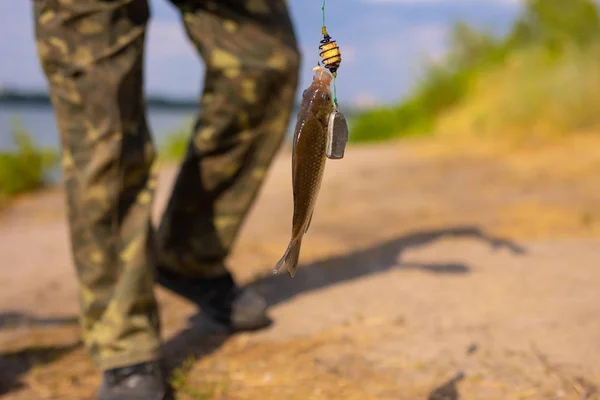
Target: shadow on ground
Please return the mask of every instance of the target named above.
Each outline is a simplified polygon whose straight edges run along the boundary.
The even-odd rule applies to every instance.
[[[27,348],[12,352],[4,352],[0,353],[0,396],[24,386],[20,379],[34,367],[49,364],[59,360],[81,346],[80,342],[69,345],[63,346],[36,346]]]
[[[78,324],[78,316],[52,317],[41,317],[30,314],[19,312],[7,312],[3,313],[0,313],[0,329],[27,327],[43,327]]]
[[[14,351],[0,351],[0,396],[22,387],[21,377],[26,374],[29,370],[35,366],[45,365],[57,361],[81,346],[81,342],[63,346],[34,346]],[[56,326],[75,325],[78,323],[78,316],[54,317],[41,317],[31,314],[19,312],[6,312],[0,314],[0,330],[27,328],[43,328]]]
[[[460,400],[460,394],[457,386],[459,382],[463,380],[465,377],[464,373],[459,372],[452,378],[440,386],[434,389],[428,396],[427,400]]]
[[[285,273],[260,278],[246,285],[260,291],[265,297],[270,307],[290,299],[300,294],[325,288],[329,286],[383,272],[393,268],[406,269],[417,269],[436,274],[469,274],[472,268],[463,263],[419,264],[401,262],[402,253],[406,250],[427,245],[437,240],[449,237],[464,237],[483,241],[494,249],[506,248],[516,254],[524,254],[526,249],[513,242],[490,236],[477,227],[460,226],[445,229],[415,232],[363,249],[337,256],[327,258],[299,267],[296,277],[292,279]],[[197,358],[210,354],[228,339],[228,334],[206,320],[199,313],[190,319],[190,325],[166,343],[165,350],[169,357],[169,367],[175,367],[190,355]]]
[[[448,237],[467,237],[483,241],[495,249],[506,248],[516,254],[525,254],[525,249],[513,242],[489,236],[476,227],[455,227],[447,229],[424,231],[409,234],[363,249],[317,261],[308,265],[300,265],[295,278],[291,279],[286,272],[268,276],[254,281],[249,285],[260,291],[266,298],[270,306],[278,304],[299,294],[324,288],[333,285],[353,280],[392,269],[417,269],[436,274],[466,274],[471,272],[471,267],[462,263],[444,263],[440,264],[432,263],[421,264],[411,263],[403,263],[401,259],[403,252],[410,249],[427,245],[435,241]]]
[[[525,249],[512,242],[492,237],[475,227],[454,227],[445,229],[416,232],[363,249],[300,266],[296,278],[292,279],[285,273],[260,278],[247,285],[259,290],[266,297],[268,304],[272,306],[290,299],[299,294],[321,289],[329,286],[383,272],[393,268],[406,269],[417,269],[436,274],[469,274],[472,268],[462,263],[423,264],[403,263],[401,259],[403,251],[413,248],[423,246],[447,237],[465,237],[483,241],[495,249],[506,248],[517,254],[525,253]],[[232,335],[223,328],[208,321],[200,312],[190,318],[188,327],[179,332],[165,343],[165,352],[169,369],[177,368],[188,357],[200,358],[210,354],[221,346]],[[82,345],[78,343],[69,346],[59,347],[34,347],[11,353],[0,353],[0,395],[19,387],[20,377],[28,372],[33,365],[52,363]],[[0,330],[9,326],[30,325],[42,326],[77,323],[76,317],[58,318],[42,318],[15,313],[0,314]],[[445,397],[439,397],[436,393],[451,393],[458,380],[455,378],[433,392],[428,399],[459,399],[451,394]],[[185,293],[178,293],[184,297]]]

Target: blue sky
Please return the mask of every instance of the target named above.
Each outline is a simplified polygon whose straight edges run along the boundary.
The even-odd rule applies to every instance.
[[[503,32],[515,18],[520,9],[519,0],[327,0],[327,17],[328,32],[339,42],[344,59],[338,77],[338,97],[341,103],[355,103],[361,105],[394,102],[403,96],[418,76],[423,61],[428,58],[435,58],[444,53],[448,30],[457,19],[498,32]],[[150,0],[152,15],[147,41],[146,68],[146,89],[148,93],[182,97],[195,97],[201,92],[204,67],[186,37],[176,9],[166,0]],[[25,89],[44,89],[46,84],[36,59],[30,1],[18,0],[1,0],[0,8],[0,87],[10,86]],[[299,93],[311,80],[311,68],[317,63],[317,49],[320,38],[321,16],[320,12],[321,0],[288,0],[299,43],[304,56]]]

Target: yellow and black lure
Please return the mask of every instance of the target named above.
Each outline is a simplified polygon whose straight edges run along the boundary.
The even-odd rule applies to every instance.
[[[322,26],[322,31],[323,39],[320,41],[321,45],[319,47],[321,57],[325,68],[327,68],[332,74],[335,78],[337,75],[337,71],[341,64],[342,59],[340,50],[335,40],[332,39],[327,30],[326,26]]]
[[[325,6],[326,0],[323,0],[322,10],[323,21],[321,31],[323,36],[319,46],[319,55],[323,63],[324,67],[330,71],[333,77],[334,93],[333,99],[335,108],[329,117],[328,130],[328,137],[326,151],[327,157],[331,159],[339,159],[343,158],[346,144],[348,140],[348,127],[344,115],[339,111],[336,86],[337,72],[342,62],[342,58],[340,49],[336,41],[332,39],[327,30],[325,22]]]

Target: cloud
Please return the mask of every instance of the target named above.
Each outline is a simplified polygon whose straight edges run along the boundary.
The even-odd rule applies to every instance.
[[[430,58],[438,58],[443,54],[446,48],[449,31],[449,26],[439,23],[423,23],[416,25],[408,26],[397,31],[393,32],[389,32],[384,36],[380,38],[369,48],[370,52],[370,56],[396,69],[398,65],[407,65],[407,59],[412,59],[416,56],[424,56]]]
[[[377,105],[381,102],[380,101],[379,97],[375,94],[370,92],[363,92],[354,97],[354,101],[353,102],[356,106],[365,108],[372,107]]]

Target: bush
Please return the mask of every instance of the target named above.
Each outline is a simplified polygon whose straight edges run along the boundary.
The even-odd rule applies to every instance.
[[[185,156],[188,148],[192,130],[191,123],[187,123],[184,127],[168,134],[160,145],[159,150],[160,158],[164,160],[178,160]]]
[[[35,190],[43,186],[45,182],[46,173],[57,164],[57,153],[50,150],[39,149],[35,146],[29,134],[16,121],[13,125],[13,139],[16,149],[14,152],[0,152],[0,196],[7,198],[17,194]]]
[[[433,133],[437,117],[445,109],[458,103],[465,98],[483,67],[500,57],[501,47],[496,45],[491,36],[484,33],[477,32],[459,22],[455,27],[452,37],[452,49],[448,54],[446,63],[430,65],[425,71],[423,76],[417,83],[408,98],[398,106],[384,109],[369,110],[358,115],[353,125],[351,140],[357,142],[386,140],[395,137],[410,137],[427,135]]]
[[[351,141],[375,141],[398,137],[433,134],[437,131],[440,118],[452,110],[456,110],[468,103],[469,107],[476,108],[473,104],[481,100],[482,86],[488,86],[489,97],[496,97],[495,90],[504,94],[507,99],[514,95],[514,101],[501,101],[505,104],[493,104],[496,108],[488,112],[488,116],[473,116],[473,128],[488,122],[483,119],[498,120],[504,128],[511,122],[522,124],[538,122],[546,116],[535,113],[543,112],[554,113],[543,103],[555,102],[555,109],[560,109],[559,105],[565,106],[554,126],[565,129],[590,126],[595,120],[591,111],[598,104],[594,95],[588,107],[584,104],[593,90],[586,89],[585,81],[589,78],[595,84],[598,75],[594,72],[597,64],[592,57],[585,57],[585,54],[597,54],[596,50],[600,44],[600,19],[597,6],[592,0],[530,0],[509,34],[504,38],[496,38],[485,32],[480,32],[462,23],[456,23],[452,34],[450,48],[443,62],[426,67],[423,77],[417,83],[406,100],[394,107],[372,110],[360,114],[353,123]],[[500,83],[489,77],[499,74],[505,79]],[[507,119],[503,107],[515,110]],[[517,69],[511,64],[516,62],[522,66]],[[552,98],[546,95],[547,91],[552,91]],[[562,90],[569,103],[564,101]],[[578,77],[577,73],[589,75]],[[526,61],[532,62],[528,68]]]
[[[436,128],[436,134],[468,137],[517,139],[521,141],[529,138],[545,140],[563,135],[570,135],[580,132],[591,132],[600,130],[600,51],[599,47],[583,50],[571,49],[557,60],[543,51],[521,51],[510,57],[510,62],[504,67],[481,76],[478,83],[469,96],[460,106],[450,109],[440,116]]]

